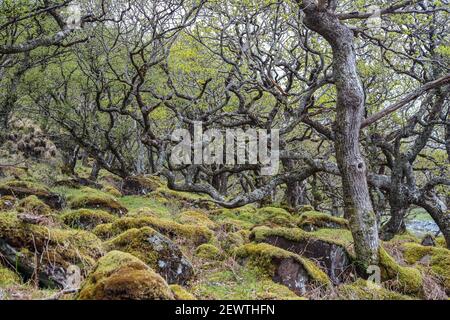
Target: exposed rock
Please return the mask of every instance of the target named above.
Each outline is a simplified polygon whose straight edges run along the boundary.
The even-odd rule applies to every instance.
[[[326,274],[312,262],[296,254],[265,243],[256,244],[250,243],[236,249],[235,253],[237,257],[243,259],[243,262],[254,266],[258,268],[262,274],[266,274],[271,276],[272,280],[286,286],[299,295],[305,294],[308,286],[328,286],[330,281]]]
[[[30,182],[13,180],[14,181],[9,181],[0,185],[0,196],[12,196],[21,199],[31,196],[35,196],[44,202],[53,209],[57,209],[58,210],[64,207],[65,203],[64,198],[57,194],[51,192],[45,187]]]
[[[124,179],[122,183],[121,190],[122,194],[127,195],[146,195],[154,191],[158,188],[162,186],[162,184],[158,177],[135,176],[131,176]]]
[[[427,234],[422,240],[421,245],[424,246],[430,246],[435,247],[436,245],[435,240],[433,236],[429,234]]]
[[[38,270],[38,276],[39,282],[42,287],[65,287],[67,280],[67,269],[72,265],[77,265],[81,267],[83,274],[86,274],[95,263],[102,253],[102,245],[100,240],[92,234],[84,231],[65,230],[26,223],[18,218],[15,213],[5,213],[0,216],[0,255],[9,264],[16,267],[18,272],[23,278],[28,279]]]
[[[169,239],[158,232],[148,227],[138,229],[131,229],[108,241],[105,245],[108,250],[118,250],[130,253],[137,257],[151,267],[171,284],[176,283],[183,284],[191,278],[193,274],[193,268],[190,262],[183,254],[178,246]]]
[[[174,298],[172,291],[162,277],[157,274],[142,261],[130,254],[118,251],[112,251],[100,259],[94,270],[82,285],[77,300],[173,300]]]
[[[334,284],[339,284],[347,278],[349,273],[353,271],[351,262],[351,258],[346,249],[341,245],[335,242],[312,235],[300,229],[292,229],[284,228],[270,229],[266,227],[261,227],[253,229],[252,237],[258,242],[265,242],[316,261],[327,273]]]

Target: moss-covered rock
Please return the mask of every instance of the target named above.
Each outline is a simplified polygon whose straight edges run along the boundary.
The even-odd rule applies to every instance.
[[[17,214],[13,213],[5,213],[0,215],[0,255],[11,265],[16,266],[17,270],[25,279],[31,277],[37,268],[39,272],[38,277],[42,286],[47,287],[65,287],[67,279],[67,269],[72,265],[78,266],[85,275],[103,253],[101,241],[93,234],[85,231],[67,230],[55,228],[50,228],[39,225],[28,224],[18,219]],[[35,256],[39,257],[39,266],[35,266]]]
[[[128,230],[104,244],[108,250],[118,250],[132,254],[140,259],[161,275],[170,284],[174,283],[183,284],[191,278],[193,274],[193,268],[190,262],[183,254],[178,246],[169,239],[158,232],[149,227],[145,227],[140,229],[132,229]]]
[[[250,238],[258,242],[263,242],[274,245],[281,248],[314,260],[326,271],[333,283],[338,284],[342,282],[353,271],[352,264],[352,258],[347,248],[343,243],[322,235],[318,235],[314,233],[310,233],[298,228],[278,228],[258,227],[253,230]]]
[[[122,218],[110,224],[99,225],[92,231],[102,239],[111,238],[129,229],[135,228],[150,227],[167,236],[172,239],[176,238],[183,241],[190,241],[196,244],[200,244],[208,242],[213,237],[214,233],[210,230],[203,226],[183,225],[167,219],[161,219],[149,216],[143,217],[129,217]]]
[[[423,246],[415,243],[406,243],[402,246],[404,259],[407,263],[412,264],[418,263],[429,268],[436,275],[441,279],[444,286],[447,294],[450,294],[450,250],[444,248]]]
[[[223,270],[213,272],[209,272],[197,282],[194,285],[190,290],[197,296],[203,299],[214,300],[298,300],[303,299],[296,294],[287,287],[281,284],[275,282],[269,277],[258,272],[257,269],[249,267],[243,267],[236,270],[231,270],[227,268]]]
[[[174,298],[172,292],[167,284],[162,277],[157,274],[142,261],[130,254],[118,251],[111,251],[99,260],[94,270],[88,277],[82,285],[79,293],[77,297],[78,300],[171,300]]]
[[[327,275],[317,266],[311,261],[296,254],[265,243],[254,244],[256,243],[251,243],[240,247],[235,250],[235,256],[242,259],[251,266],[257,268],[261,274],[269,275],[273,281],[280,283],[288,287],[299,295],[305,294],[308,285],[321,286],[329,286],[331,283]]]
[[[179,285],[170,285],[170,288],[172,291],[176,300],[186,300],[188,301],[197,300],[194,295],[193,295],[186,290],[186,289]]]
[[[79,192],[75,192],[68,197],[68,203],[71,209],[87,208],[98,209],[104,210],[117,215],[121,216],[125,215],[128,211],[125,207],[121,205],[119,201],[111,195],[95,189],[86,187],[79,190]]]
[[[190,193],[186,192],[182,192],[169,189],[166,187],[160,187],[154,191],[149,195],[157,200],[162,201],[166,201],[184,208],[188,209],[197,208],[207,210],[213,210],[219,208],[208,196],[201,194]]]
[[[224,255],[219,248],[211,244],[202,244],[196,248],[195,255],[203,259],[215,261],[219,261],[225,259]]]
[[[42,215],[44,216],[49,215],[52,211],[52,209],[46,204],[38,198],[36,196],[32,195],[20,200],[17,206],[17,211],[20,212],[30,213],[36,215]]]
[[[223,228],[227,231],[234,232],[243,229],[250,229],[255,226],[261,225],[276,226],[295,227],[295,219],[291,214],[284,209],[276,207],[265,207],[257,209],[251,206],[247,206],[239,209],[225,209],[214,211],[214,220]]]
[[[7,211],[13,209],[14,206],[16,202],[16,198],[12,196],[3,196],[1,197],[0,198],[0,211]]]
[[[103,187],[102,191],[107,193],[113,196],[114,197],[119,198],[123,196],[123,194],[115,187],[111,185],[106,185],[108,186]]]
[[[79,209],[67,212],[61,215],[61,220],[68,226],[74,229],[90,230],[94,229],[97,225],[111,223],[117,220],[117,217],[107,212],[102,210],[84,209]]]
[[[394,291],[389,290],[379,285],[376,285],[364,280],[360,279],[353,283],[342,285],[338,287],[338,298],[345,300],[411,300],[412,298]]]
[[[0,288],[5,288],[9,286],[15,285],[19,285],[21,283],[21,279],[18,274],[11,270],[1,265],[0,266]]]
[[[341,218],[332,216],[324,213],[313,211],[307,211],[302,214],[298,220],[297,225],[301,228],[307,231],[314,231],[321,228],[338,229],[348,229],[348,220]]]
[[[18,180],[12,180],[0,184],[0,196],[13,196],[21,199],[25,198],[29,196],[35,196],[44,202],[53,209],[61,209],[65,203],[64,198],[57,194],[53,193],[45,186],[33,182]]]
[[[406,294],[421,295],[423,291],[423,280],[421,272],[415,268],[402,266],[396,262],[394,258],[389,255],[384,248],[380,248],[379,253],[379,265],[381,269],[381,277],[383,281],[391,281],[391,287],[398,291]]]
[[[176,221],[182,224],[187,224],[199,226],[203,226],[212,230],[216,229],[217,225],[209,218],[207,214],[199,211],[191,210],[189,211],[185,211],[181,213],[180,214],[176,219]]]
[[[163,186],[162,181],[158,177],[154,176],[144,176],[133,176],[125,178],[122,183],[121,190],[124,195],[146,195],[150,193]]]
[[[238,232],[240,231],[236,232],[227,232],[222,235],[219,239],[221,246],[225,252],[230,253],[235,249],[238,247],[243,245],[249,242],[249,234],[244,234],[244,232]]]

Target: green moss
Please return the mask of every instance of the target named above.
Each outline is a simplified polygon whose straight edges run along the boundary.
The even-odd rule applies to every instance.
[[[224,237],[224,238],[220,240],[221,246],[227,253],[231,252],[236,248],[243,245],[249,241],[248,237],[249,235],[248,234],[244,234],[241,232],[231,232],[229,233],[227,232]]]
[[[297,225],[302,228],[309,231],[315,230],[321,228],[337,228],[348,229],[348,220],[341,218],[332,216],[324,213],[313,211],[306,211],[299,217]]]
[[[196,250],[195,255],[198,257],[209,260],[223,260],[224,256],[220,249],[215,246],[211,244],[203,244],[196,248]]]
[[[252,205],[237,209],[222,209],[222,210],[213,212],[215,220],[230,231],[236,231],[242,229],[250,229],[257,225],[280,226],[295,226],[295,220],[289,212],[281,208],[273,207],[267,207],[255,209]]]
[[[328,276],[317,266],[311,261],[296,254],[265,243],[254,244],[256,243],[250,243],[240,247],[235,250],[235,255],[240,258],[248,258],[251,265],[255,267],[262,273],[272,277],[274,273],[274,265],[273,263],[275,259],[287,259],[291,258],[302,265],[312,280],[319,285],[324,285],[328,286],[330,283]]]
[[[380,247],[379,254],[381,272],[381,276],[383,281],[391,281],[394,283],[394,287],[399,291],[408,294],[420,294],[422,290],[423,281],[421,273],[419,270],[414,268],[401,266],[387,253],[385,249],[381,248]]]
[[[166,187],[160,187],[153,192],[149,194],[149,197],[158,201],[161,202],[171,203],[173,205],[178,205],[179,207],[188,208],[197,207],[202,209],[211,210],[217,209],[217,205],[212,202],[210,197],[206,195],[193,193],[175,191],[171,190]]]
[[[150,227],[167,236],[170,238],[177,238],[181,240],[188,240],[199,244],[208,242],[213,236],[213,232],[207,228],[203,226],[183,225],[173,221],[154,217],[146,216],[147,217],[122,218],[112,223],[97,226],[93,232],[100,237],[104,239],[115,236],[129,229],[135,228]]]
[[[1,197],[0,198],[0,211],[6,211],[11,210],[14,206],[16,202],[16,198],[12,196],[3,196]]]
[[[110,223],[116,221],[117,217],[105,211],[100,210],[86,209],[80,209],[67,212],[61,215],[61,220],[67,225],[72,228],[77,229],[91,230],[100,224]]]
[[[414,264],[420,262],[425,265],[430,267],[432,272],[440,278],[442,279],[446,292],[450,292],[450,250],[443,248],[423,246],[418,244],[412,243],[405,243],[402,247],[403,251],[403,255],[406,262],[410,264]],[[424,257],[429,257],[429,259],[425,260]]]
[[[19,285],[21,283],[21,279],[16,273],[9,269],[0,265],[0,288],[5,288],[9,286],[15,285]]]
[[[191,290],[195,295],[203,299],[214,300],[296,300],[303,299],[286,287],[274,282],[269,278],[263,275],[257,273],[255,269],[251,268],[242,268],[238,270],[226,270],[209,273],[193,286]]]
[[[193,295],[181,286],[179,285],[170,285],[170,288],[172,291],[176,300],[197,300],[194,295]]]
[[[412,298],[393,291],[388,290],[380,286],[376,286],[375,284],[369,284],[364,280],[360,279],[353,283],[343,285],[338,288],[338,298],[346,300],[411,300]]]
[[[216,228],[216,224],[207,216],[207,214],[197,211],[191,210],[189,211],[185,211],[180,214],[176,219],[176,221],[182,224],[188,224],[192,225],[203,226],[210,229],[214,229]]]
[[[17,207],[17,211],[20,212],[30,213],[38,215],[49,215],[52,211],[50,207],[42,201],[35,196],[33,195],[23,199],[18,203]]]
[[[43,260],[53,264],[58,264],[63,267],[67,267],[72,264],[77,265],[84,270],[88,270],[103,253],[101,241],[93,234],[89,232],[80,230],[69,230],[54,228],[49,228],[38,225],[25,224],[18,219],[15,213],[4,213],[0,215],[0,238],[4,239],[9,245],[21,251],[23,255],[32,256],[35,250],[47,253],[42,256]]]
[[[105,243],[106,250],[118,250],[129,253],[140,259],[166,279],[167,283],[177,283],[182,284],[189,280],[193,274],[193,269],[191,264],[181,251],[178,245],[160,233],[149,227],[145,227],[140,229],[132,229],[128,230],[116,237]]]
[[[270,228],[263,226],[261,227],[253,228],[251,236],[256,242],[263,242],[268,237],[273,236],[282,237],[288,240],[295,241],[307,241],[319,240],[340,246],[344,248],[350,256],[353,256],[352,237],[350,231],[343,229],[320,229],[314,232],[307,232],[299,228]]]
[[[85,208],[102,209],[115,214],[122,215],[127,213],[127,209],[120,204],[117,199],[110,195],[101,191],[87,187],[85,187],[73,192],[68,196],[68,202],[69,206],[73,209]]]
[[[38,194],[43,193],[48,193],[51,191],[47,187],[41,184],[34,182],[22,180],[11,180],[0,184],[0,189],[3,188],[7,189],[10,188],[20,188],[27,189],[32,193]]]
[[[96,267],[83,284],[77,297],[80,300],[166,300],[173,299],[173,295],[169,287],[162,277],[157,274],[142,261],[130,254],[118,251],[111,251],[99,260]]]
[[[122,193],[116,188],[114,186],[108,185],[104,187],[103,187],[102,191],[107,193],[113,196],[114,197],[118,198],[122,197]]]
[[[153,198],[145,196],[125,196],[119,199],[119,201],[121,204],[129,210],[130,214],[133,214],[141,210],[145,211],[149,211],[159,217],[167,217],[171,216],[171,212],[170,203],[166,202],[162,202],[158,201]]]

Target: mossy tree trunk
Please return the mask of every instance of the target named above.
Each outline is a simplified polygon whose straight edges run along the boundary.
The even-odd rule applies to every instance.
[[[378,256],[379,244],[377,222],[371,202],[366,176],[366,166],[360,151],[359,144],[360,131],[364,108],[364,94],[356,66],[356,54],[354,48],[354,39],[353,32],[339,21],[338,17],[332,12],[333,8],[318,7],[315,1],[302,1],[302,8],[305,14],[305,25],[325,38],[332,48],[333,54],[333,66],[334,78],[337,94],[335,129],[335,145],[337,162],[341,173],[344,195],[344,203],[346,216],[350,222],[350,226],[354,241],[355,252],[362,272],[370,265],[378,264]]]

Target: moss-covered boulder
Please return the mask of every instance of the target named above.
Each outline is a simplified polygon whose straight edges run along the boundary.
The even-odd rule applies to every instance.
[[[7,211],[13,209],[14,206],[16,202],[16,198],[13,196],[3,196],[1,197],[0,198],[0,211]]]
[[[49,215],[52,211],[52,209],[46,204],[34,195],[32,195],[20,200],[17,206],[17,211],[36,215],[40,215],[44,216]]]
[[[395,289],[395,290],[406,294],[410,294],[420,296],[423,292],[423,278],[421,273],[418,269],[410,267],[402,266],[398,263],[395,260],[385,249],[381,247],[379,251],[379,265],[381,269],[381,275],[382,281],[387,281],[391,282],[390,287]]]
[[[116,215],[121,216],[125,215],[128,211],[125,207],[121,205],[119,201],[111,195],[95,189],[85,187],[76,192],[72,194],[68,197],[68,203],[71,209],[90,208],[104,210]]]
[[[403,254],[404,258],[407,263],[412,264],[419,264],[426,267],[439,278],[440,278],[447,294],[450,294],[450,250],[444,248],[436,247],[423,246],[415,243],[406,243],[402,245]]]
[[[256,268],[248,266],[234,269],[228,268],[224,268],[221,270],[210,270],[194,283],[190,290],[194,295],[203,299],[212,300],[302,300],[304,299],[282,284],[274,282],[271,277],[266,274],[262,273]]]
[[[123,195],[117,188],[111,185],[107,185],[102,188],[102,191],[107,193],[117,198],[122,197]]]
[[[56,228],[49,228],[44,226],[26,223],[19,219],[16,214],[12,213],[4,213],[0,215],[0,256],[7,261],[8,264],[17,268],[17,272],[22,275],[24,279],[29,279],[38,269],[38,276],[40,284],[44,287],[65,287],[68,276],[67,269],[73,265],[78,266],[85,275],[103,253],[101,241],[93,234],[85,231],[68,230]],[[36,258],[39,263],[36,265]]]
[[[107,212],[102,210],[86,209],[80,209],[67,212],[61,215],[62,222],[71,228],[75,229],[90,230],[94,229],[97,225],[111,223],[117,220],[117,217]]]
[[[365,280],[360,279],[352,283],[339,286],[337,290],[338,294],[338,299],[345,300],[412,300],[412,298],[394,291],[389,290],[381,286]]]
[[[5,288],[9,286],[15,285],[19,285],[21,283],[21,279],[19,275],[13,271],[1,265],[0,266],[0,288]]]
[[[217,227],[215,223],[210,219],[206,213],[198,211],[192,210],[188,211],[185,211],[179,214],[179,215],[176,219],[176,221],[182,224],[187,224],[199,226],[203,226],[210,229],[214,230]]]
[[[219,208],[208,196],[202,194],[198,194],[186,192],[175,191],[163,186],[150,193],[149,196],[155,200],[170,203],[189,210],[193,208],[197,209],[212,210]]]
[[[193,295],[186,290],[186,289],[179,285],[170,285],[170,288],[172,291],[176,300],[186,300],[188,301],[197,300],[194,295]]]
[[[126,178],[122,180],[121,190],[122,194],[127,195],[146,195],[150,193],[163,186],[162,182],[158,177],[152,176],[145,176],[139,175],[141,176],[131,176]]]
[[[98,189],[102,189],[102,185],[96,182],[86,178],[80,177],[76,177],[70,179],[57,181],[54,185],[57,186],[61,186],[78,189],[78,188],[87,187]]]
[[[213,211],[215,221],[228,232],[232,232],[244,229],[250,229],[256,226],[264,225],[272,227],[278,226],[291,227],[296,227],[295,218],[288,212],[284,209],[276,207],[265,207],[258,209],[251,206],[247,206],[239,209],[224,209]]]
[[[276,228],[272,229],[267,227],[257,227],[252,232],[251,238],[258,242],[268,243],[294,253],[298,254],[315,261],[325,270],[334,284],[338,284],[345,280],[353,270],[351,256],[345,246],[339,242],[325,237],[310,233],[298,228]]]
[[[183,254],[178,246],[169,239],[153,229],[149,227],[145,227],[140,229],[132,229],[128,230],[104,244],[108,250],[117,250],[130,253],[137,257],[151,267],[163,277],[170,284],[176,283],[183,284],[191,278],[193,274],[193,268],[190,262]]]
[[[317,266],[311,261],[296,254],[265,243],[251,243],[240,247],[235,250],[236,257],[242,259],[244,263],[248,264],[253,267],[257,268],[261,274],[265,274],[271,277],[273,281],[283,284],[298,294],[301,295],[305,294],[309,286],[326,287],[331,284],[327,275]]]
[[[65,201],[63,197],[55,193],[53,193],[46,187],[42,185],[35,183],[26,181],[16,180],[12,180],[0,184],[0,196],[13,196],[22,199],[31,196],[35,196],[44,202],[53,209],[60,209],[65,206]]]
[[[197,245],[208,242],[213,237],[214,233],[204,226],[185,225],[166,219],[162,219],[150,216],[144,216],[140,217],[126,217],[119,219],[112,223],[100,225],[97,226],[93,231],[96,235],[103,239],[107,239],[116,236],[125,231],[134,228],[151,227],[164,235],[172,239],[176,239],[185,242],[192,242]]]
[[[215,261],[219,261],[224,259],[225,257],[223,253],[219,248],[211,244],[202,244],[196,248],[195,255],[203,259]]]
[[[348,220],[341,218],[332,216],[324,213],[313,211],[308,211],[303,213],[298,220],[297,225],[301,228],[307,231],[315,231],[322,228],[337,229],[348,229]]]
[[[79,300],[170,300],[174,299],[172,292],[168,285],[161,276],[156,273],[142,261],[130,254],[118,251],[111,251],[99,260],[95,268],[82,285],[77,298]]]

